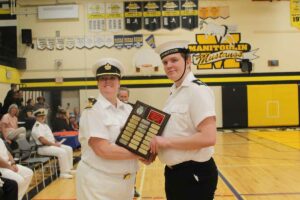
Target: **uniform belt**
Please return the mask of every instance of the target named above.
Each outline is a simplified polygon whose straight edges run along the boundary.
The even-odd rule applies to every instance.
[[[85,161],[83,160],[81,160],[82,162],[83,163],[89,167],[99,172],[107,174],[110,176],[113,175],[123,178],[125,180],[126,180],[130,179],[132,175],[131,173],[119,174],[113,174],[112,172],[112,174],[101,170],[94,167]]]
[[[185,168],[197,166],[197,167],[201,167],[205,168],[207,166],[211,164],[211,162],[214,162],[212,158],[210,158],[210,160],[203,162],[191,161],[193,160],[184,162],[174,165],[170,166],[167,165],[168,168],[172,170],[177,170]]]

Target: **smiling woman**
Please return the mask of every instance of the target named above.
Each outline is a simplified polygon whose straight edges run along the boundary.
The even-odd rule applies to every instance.
[[[136,173],[138,169],[137,156],[122,147],[115,145],[116,140],[122,126],[123,127],[132,109],[130,105],[122,102],[116,97],[120,86],[120,79],[124,72],[122,63],[115,59],[111,58],[107,58],[99,60],[94,67],[94,72],[97,80],[99,92],[99,96],[93,105],[83,111],[80,121],[79,138],[82,148],[82,158],[77,169],[77,200],[109,199],[121,200],[133,198]],[[118,193],[114,192],[118,189]]]

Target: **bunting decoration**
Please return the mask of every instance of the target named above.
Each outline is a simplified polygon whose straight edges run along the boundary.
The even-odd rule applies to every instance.
[[[45,38],[37,38],[37,48],[38,50],[42,50],[46,49],[47,45],[47,39]]]
[[[104,47],[105,43],[105,38],[102,36],[96,36],[94,39],[94,43],[95,47],[100,48]]]
[[[119,49],[123,48],[124,44],[124,36],[122,35],[115,35],[114,38],[114,46]]]
[[[129,49],[134,48],[139,48],[143,46],[143,34],[133,34],[131,35],[112,35],[90,36],[67,37],[39,38],[36,39],[37,49],[40,50],[48,49],[49,50],[63,50],[65,47],[69,50],[76,48],[79,49],[87,48],[87,49],[108,47],[107,48],[114,47],[120,49],[124,48]]]
[[[47,38],[46,43],[47,45],[46,46],[48,50],[54,50],[55,43],[55,39],[53,38]]]
[[[62,38],[57,38],[59,37],[55,38],[55,45],[57,50],[63,50],[64,48],[64,39]]]
[[[65,41],[65,47],[68,49],[73,49],[75,46],[75,42],[74,38],[66,38]]]
[[[146,38],[146,41],[149,46],[154,49],[155,47],[156,49],[156,46],[154,36],[152,33],[150,36]]]
[[[143,35],[141,34],[135,34],[137,35],[133,35],[134,41],[134,47],[139,48],[143,46]]]
[[[124,47],[128,48],[126,49],[131,49],[134,45],[134,36],[132,35],[124,35],[123,37]]]

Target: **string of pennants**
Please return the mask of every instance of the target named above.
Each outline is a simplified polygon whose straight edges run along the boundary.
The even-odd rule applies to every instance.
[[[203,7],[199,8],[198,4],[198,0],[154,0],[150,1],[128,1],[121,3],[89,3],[87,8],[89,29],[91,31],[116,31],[124,29],[131,31],[137,31],[143,29],[151,31],[155,31],[162,28],[170,30],[173,30],[180,27],[186,29],[191,30],[198,27],[198,18],[205,19],[210,17],[214,19],[220,17],[225,18],[229,17],[229,10],[228,6],[212,7]]]
[[[119,49],[124,48],[130,49],[131,48],[136,47],[134,48],[139,48],[143,46],[143,35],[141,34],[136,34],[134,35],[109,35],[105,36],[85,37],[71,37],[63,38],[59,37],[55,38],[37,38],[37,49],[42,50],[46,49],[48,50],[52,50],[56,49],[59,50],[63,50],[64,48],[71,49],[69,50],[76,48],[80,49],[85,48],[91,49],[92,48],[101,48],[105,47],[109,48],[114,47]]]

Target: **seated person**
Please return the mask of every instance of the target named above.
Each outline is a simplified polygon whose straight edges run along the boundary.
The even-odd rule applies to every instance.
[[[74,113],[70,113],[69,118],[69,122],[72,130],[74,131],[78,131],[79,130],[79,126],[76,120],[76,117]]]
[[[0,175],[0,190],[1,188],[0,200],[18,200],[18,185],[16,181],[10,179],[4,178],[3,179],[1,172]]]
[[[46,117],[46,110],[42,108],[40,108],[34,112],[35,118],[36,116],[36,121],[33,127],[32,132],[32,136],[35,141],[38,145],[42,145],[38,148],[38,154],[43,155],[50,156],[54,156],[58,157],[59,164],[60,170],[60,177],[63,178],[72,178],[74,177],[70,174],[75,172],[72,170],[73,166],[73,151],[71,147],[66,145],[61,144],[58,142],[56,142],[52,132],[49,126],[45,123]]]
[[[53,132],[69,131],[73,131],[72,126],[71,126],[68,118],[67,117],[66,111],[62,109],[61,108],[58,112],[53,124]]]
[[[33,171],[30,169],[21,165],[17,165],[14,160],[12,156],[8,151],[2,139],[0,139],[0,171],[2,175],[2,177],[16,181],[18,185],[18,199],[21,200],[24,195],[26,192],[30,184],[33,175]]]
[[[12,140],[15,140],[22,137],[26,137],[26,129],[23,127],[18,127],[18,120],[17,116],[19,111],[18,108],[19,107],[15,104],[12,104],[9,106],[8,113],[4,114],[1,120],[1,128],[3,136],[4,139],[9,143],[11,143]]]

